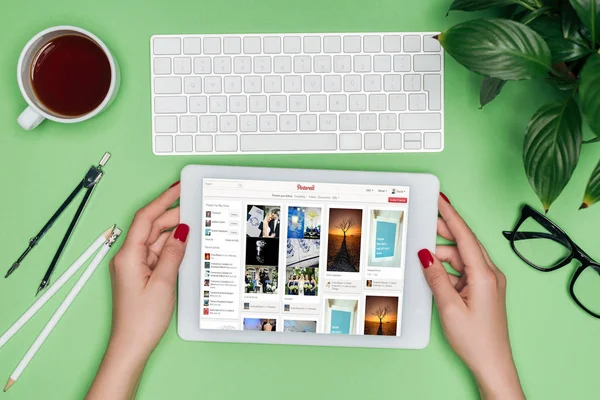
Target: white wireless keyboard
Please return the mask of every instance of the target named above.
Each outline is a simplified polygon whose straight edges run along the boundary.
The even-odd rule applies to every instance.
[[[328,33],[324,34],[182,35],[158,35],[151,38],[153,152],[159,155],[212,154],[235,154],[389,152],[438,152],[444,148],[444,57],[439,42],[431,37],[437,33]]]

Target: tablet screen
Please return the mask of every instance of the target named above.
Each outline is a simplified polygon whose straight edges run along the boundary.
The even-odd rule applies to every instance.
[[[203,179],[202,204],[202,266],[202,287],[200,299],[200,329],[215,329],[367,335],[400,336],[404,279],[409,188],[404,186],[392,186],[251,180]]]

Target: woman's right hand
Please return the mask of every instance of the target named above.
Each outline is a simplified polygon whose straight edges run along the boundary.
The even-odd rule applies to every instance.
[[[435,255],[426,249],[419,251],[418,255],[424,270],[425,277],[433,293],[445,335],[451,347],[471,370],[478,384],[483,399],[525,399],[514,363],[508,333],[505,298],[506,292],[506,279],[503,273],[494,265],[485,249],[468,226],[445,197],[440,195],[439,202],[438,234],[445,239],[455,242],[456,246],[437,245]],[[460,275],[460,277],[447,273],[441,262],[448,262]]]

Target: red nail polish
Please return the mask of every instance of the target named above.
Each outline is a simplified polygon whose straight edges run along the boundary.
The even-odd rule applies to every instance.
[[[418,252],[418,256],[423,268],[426,269],[432,265],[434,261],[430,251],[426,249],[423,249]]]
[[[440,196],[448,203],[451,204],[450,200],[448,198],[443,192],[440,192]]]
[[[186,224],[179,224],[174,233],[174,238],[179,241],[184,243],[187,239],[189,232],[189,226]]]
[[[180,184],[180,181],[178,181],[174,183],[168,188],[172,188]]]

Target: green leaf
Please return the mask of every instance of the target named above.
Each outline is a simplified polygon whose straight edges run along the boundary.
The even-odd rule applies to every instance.
[[[600,161],[592,173],[592,174],[589,180],[585,191],[583,200],[580,209],[587,208],[600,200]]]
[[[480,108],[482,108],[496,98],[506,83],[507,81],[495,78],[485,77],[482,82],[480,90]]]
[[[577,86],[578,82],[575,80],[569,80],[558,77],[553,75],[549,75],[549,76],[545,78],[545,81],[557,89],[563,91],[570,91],[574,90]]]
[[[600,40],[600,0],[570,0],[570,2],[580,19],[590,32],[593,42],[596,43]]]
[[[489,8],[506,6],[518,4],[519,2],[515,0],[454,0],[449,9],[449,11],[477,11]]]
[[[574,38],[579,36],[578,30],[581,23],[575,11],[568,1],[563,1],[561,5],[561,10],[560,14],[561,18],[561,28],[563,36],[566,39]]]
[[[585,117],[593,132],[600,137],[600,55],[594,53],[586,62],[580,74],[580,106]]]
[[[582,143],[582,122],[580,113],[573,98],[569,98],[566,102],[553,103],[542,106],[533,116],[527,128],[524,144],[524,163],[527,176],[532,187],[541,201],[547,213],[552,203],[556,200],[570,179],[579,159]]]
[[[548,45],[552,54],[552,59],[553,63],[567,62],[582,58],[591,53],[592,50],[588,48],[583,40],[577,42],[574,40],[564,38],[561,26],[561,20],[557,17],[542,16],[531,22],[529,26],[543,37]]]
[[[514,21],[498,19],[480,19],[465,22],[455,26],[440,34],[438,39],[446,51],[461,64],[471,71],[487,76],[505,80],[514,80],[529,79],[543,75],[551,68],[551,53],[544,39],[529,27]]]
[[[584,141],[583,140],[583,144],[591,144],[595,143],[600,142],[600,137],[594,137],[594,138]]]
[[[529,12],[522,16],[519,22],[523,24],[527,25],[539,17],[545,14],[552,9],[550,8],[552,7],[546,6],[540,8],[533,11]]]

